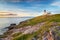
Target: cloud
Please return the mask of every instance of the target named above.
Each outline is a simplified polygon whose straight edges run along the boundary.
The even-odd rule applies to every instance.
[[[50,5],[55,6],[56,6],[60,7],[60,1],[56,2],[54,2]]]
[[[44,1],[46,0],[0,0],[0,1],[9,2],[35,2]]]
[[[22,2],[19,0],[10,0],[10,2]]]
[[[0,0],[2,2],[21,2],[23,0]]]
[[[5,2],[20,2],[22,0],[3,0],[4,3]],[[0,0],[1,2],[2,0]]]

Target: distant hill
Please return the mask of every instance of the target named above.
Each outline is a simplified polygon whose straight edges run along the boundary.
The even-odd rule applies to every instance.
[[[0,12],[0,18],[9,17],[23,17],[21,18],[25,17],[23,18],[35,17],[33,16],[32,16],[28,14],[29,15],[20,13],[8,12]]]
[[[53,15],[44,15],[33,18],[19,23],[19,24],[15,26],[17,27],[14,27],[10,30],[5,33],[3,37],[5,37],[1,39],[7,40],[60,40],[60,14],[55,14]],[[9,38],[10,39],[8,39],[8,38]]]
[[[0,12],[0,17],[17,17],[17,14],[16,14],[9,12]]]

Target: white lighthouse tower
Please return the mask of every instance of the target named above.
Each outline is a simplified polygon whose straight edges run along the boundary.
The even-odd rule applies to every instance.
[[[42,15],[50,15],[52,13],[45,11],[47,10],[44,10],[44,14]]]
[[[44,9],[44,15],[48,14],[47,13],[46,9],[45,11]]]

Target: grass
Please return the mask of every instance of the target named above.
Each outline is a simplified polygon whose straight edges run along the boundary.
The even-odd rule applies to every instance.
[[[15,39],[15,37],[20,35],[22,33],[18,32],[20,33],[15,33],[11,36],[14,37]]]
[[[14,38],[13,40],[30,40],[30,38],[34,35],[30,34],[25,34],[27,35],[23,35],[19,37]]]
[[[39,34],[40,36],[40,40],[41,40],[43,35],[44,31],[49,31],[49,27],[50,28],[54,26],[57,26],[55,25],[51,25],[55,22],[60,22],[60,14],[54,14],[56,15],[51,15],[45,16],[47,15],[43,16],[35,17],[35,18],[28,20],[17,26],[19,28],[20,27],[24,27],[30,25],[30,26],[33,25],[43,22],[46,22],[45,25],[44,24],[41,28],[40,26],[40,30],[39,30],[32,35],[26,34],[28,35],[25,35],[15,38],[15,40],[29,40],[27,39],[31,40],[31,36],[32,37]],[[60,27],[60,24],[56,24],[59,25]],[[35,34],[35,35],[34,36],[34,34]]]
[[[17,26],[16,28],[28,26],[31,25],[29,26],[33,25],[43,22],[49,21],[52,22],[50,21],[56,22],[60,22],[60,14],[54,14],[56,15],[51,15],[45,16],[47,15],[43,16],[40,16],[27,20]]]

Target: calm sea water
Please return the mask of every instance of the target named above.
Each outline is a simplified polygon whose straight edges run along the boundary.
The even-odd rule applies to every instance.
[[[18,17],[14,18],[0,18],[0,35],[4,33],[7,29],[4,29],[4,28],[9,26],[10,24],[14,23],[19,24],[19,22],[29,19],[33,18],[32,17],[28,17],[24,18],[26,17],[20,18],[22,17]]]

